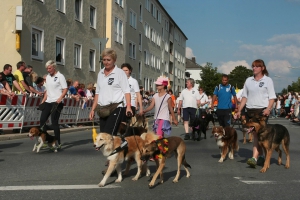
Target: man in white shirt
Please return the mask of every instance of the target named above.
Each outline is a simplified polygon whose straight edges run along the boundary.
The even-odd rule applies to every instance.
[[[183,119],[184,123],[185,133],[184,139],[187,140],[191,139],[190,138],[189,127],[189,119],[191,123],[194,121],[197,108],[200,106],[200,96],[199,92],[195,89],[193,88],[195,83],[194,79],[191,78],[187,79],[186,84],[186,86],[188,87],[183,90],[182,91],[179,97],[178,96],[179,100],[178,110],[177,112],[179,116],[182,108],[183,108]]]

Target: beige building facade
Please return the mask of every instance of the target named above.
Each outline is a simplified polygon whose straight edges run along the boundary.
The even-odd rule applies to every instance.
[[[95,38],[105,38],[105,10],[106,0],[43,0],[11,0],[2,2],[0,17],[0,21],[5,26],[0,30],[1,38],[4,47],[1,51],[0,58],[0,67],[10,63],[13,67],[13,72],[16,68],[16,63],[22,60],[28,65],[32,65],[34,70],[40,76],[46,75],[45,63],[49,60],[56,60],[58,69],[65,77],[82,82],[86,84],[96,82],[97,74],[100,68],[100,51],[99,46],[95,46],[92,40]],[[19,50],[17,48],[19,41]]]

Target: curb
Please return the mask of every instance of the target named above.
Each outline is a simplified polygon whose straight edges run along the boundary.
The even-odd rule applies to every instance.
[[[18,139],[27,138],[27,133],[25,132],[23,133],[18,133],[8,134],[0,135],[0,141],[4,141]],[[84,127],[69,128],[61,129],[61,134],[69,133],[74,132],[86,130],[90,130],[94,127],[92,126],[82,126]],[[47,132],[52,134],[53,136],[54,132],[53,130],[51,130],[47,131]],[[100,127],[98,126],[96,126],[96,129]]]

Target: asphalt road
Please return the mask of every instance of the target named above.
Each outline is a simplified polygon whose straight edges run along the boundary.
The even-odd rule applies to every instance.
[[[299,170],[300,166],[299,149],[300,137],[299,133],[300,124],[294,124],[284,119],[271,119],[269,123],[279,123],[285,125],[289,130],[291,137],[290,151],[291,161],[291,169],[285,169],[284,165],[278,166],[277,161],[277,153],[273,152],[270,169],[265,173],[259,173],[260,167],[254,169],[247,166],[246,161],[252,154],[252,143],[242,144],[242,133],[238,129],[239,149],[233,160],[226,159],[223,163],[218,163],[220,156],[215,140],[211,135],[211,128],[207,132],[207,138],[200,141],[186,141],[187,145],[186,158],[188,163],[192,166],[190,178],[186,178],[184,169],[182,168],[179,183],[171,183],[175,176],[177,165],[174,156],[168,159],[164,172],[165,183],[156,185],[153,189],[148,188],[149,178],[144,175],[137,181],[131,181],[136,172],[136,165],[132,166],[128,177],[124,177],[122,183],[115,183],[116,176],[108,179],[106,187],[100,189],[97,185],[103,177],[101,171],[105,168],[104,164],[106,160],[102,154],[93,149],[90,130],[67,133],[62,135],[63,149],[56,154],[46,149],[37,154],[32,152],[34,141],[24,138],[5,141],[0,141],[0,199],[12,200],[17,199],[68,199],[154,199],[252,199],[299,199],[300,195],[298,189],[300,185],[300,175]],[[183,125],[173,128],[172,135],[182,137],[183,131]],[[154,162],[148,162],[152,174],[156,171]],[[285,163],[286,156],[283,152],[283,165]]]

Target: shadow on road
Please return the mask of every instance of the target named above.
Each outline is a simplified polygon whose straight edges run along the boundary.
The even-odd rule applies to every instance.
[[[19,142],[17,143],[3,144],[0,145],[0,149],[10,148],[14,148],[19,146],[24,143],[20,142]]]
[[[83,145],[91,143],[92,146],[92,139],[84,139],[86,140],[82,140],[71,142],[69,142],[63,143],[63,149],[67,149],[71,148],[75,146]]]

